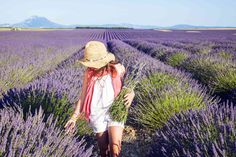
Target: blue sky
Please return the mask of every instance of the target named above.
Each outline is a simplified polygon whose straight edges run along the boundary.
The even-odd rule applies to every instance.
[[[169,26],[177,24],[205,25],[212,26],[236,26],[236,0],[6,0],[0,0],[0,23],[11,23],[9,24],[20,22],[34,15],[45,17],[52,21],[63,24],[115,24],[126,23],[146,25]]]

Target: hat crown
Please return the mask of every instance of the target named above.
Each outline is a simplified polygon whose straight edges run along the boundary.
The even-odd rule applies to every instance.
[[[85,49],[84,58],[88,60],[96,60],[106,56],[108,53],[106,47],[102,42],[96,41],[92,41],[88,42],[85,46]]]

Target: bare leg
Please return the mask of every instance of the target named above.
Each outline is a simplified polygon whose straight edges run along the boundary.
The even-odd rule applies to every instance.
[[[109,157],[108,147],[109,141],[108,134],[108,130],[106,130],[106,131],[98,133],[96,133],[96,136],[98,144],[100,151],[100,153],[101,157]]]
[[[122,138],[123,128],[119,126],[112,126],[108,127],[109,145],[110,147],[111,157],[118,157],[120,156],[121,148],[121,142]]]

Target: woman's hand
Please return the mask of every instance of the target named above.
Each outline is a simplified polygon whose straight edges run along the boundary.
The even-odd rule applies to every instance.
[[[64,127],[66,132],[66,134],[71,133],[72,133],[76,130],[75,129],[76,120],[71,118],[72,119],[69,119],[67,123],[66,123]]]
[[[131,91],[124,96],[125,102],[126,107],[129,108],[130,107],[132,102],[135,95],[133,88]]]

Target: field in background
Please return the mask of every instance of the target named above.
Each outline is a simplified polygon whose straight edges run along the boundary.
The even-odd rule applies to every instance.
[[[62,30],[52,29],[23,29],[19,31],[10,31],[1,27],[0,32],[0,98],[1,116],[11,115],[2,109],[3,105],[21,105],[25,115],[30,110],[33,114],[41,105],[45,113],[46,120],[51,113],[58,118],[57,127],[62,127],[73,112],[81,91],[83,73],[85,68],[76,61],[83,57],[84,45],[91,40],[97,40],[103,42],[107,47],[127,68],[127,75],[133,70],[135,65],[141,62],[147,64],[143,72],[143,76],[140,80],[141,84],[135,90],[136,96],[131,107],[124,134],[122,153],[128,156],[160,156],[165,155],[170,156],[174,151],[184,156],[189,153],[193,156],[215,156],[219,155],[232,156],[236,155],[235,150],[236,109],[223,105],[229,103],[236,107],[236,29],[223,29],[204,30],[200,29],[188,30],[161,30],[93,29]],[[83,120],[79,120],[77,124],[78,131],[77,136],[86,136],[87,147],[94,145],[93,154],[97,154],[97,146],[91,130]],[[0,154],[16,150],[5,150],[0,143]],[[8,127],[9,123],[0,118],[2,127]],[[8,137],[8,132],[0,132],[0,137]],[[19,126],[10,122],[15,128]],[[8,143],[14,142],[10,137]],[[22,121],[22,125],[29,125]],[[202,109],[201,113],[196,109]],[[188,110],[196,110],[193,112]]]
[[[72,28],[20,28],[20,30],[25,31],[42,31],[57,30],[75,30]],[[229,28],[225,27],[227,28],[200,28],[190,29],[192,28],[188,29],[176,29],[179,30],[194,30],[192,31],[197,30],[236,30],[236,28]],[[0,27],[0,31],[12,31],[12,28],[6,27]],[[173,31],[170,29],[164,29],[166,30],[160,29],[154,29],[152,30],[157,30],[165,32]]]

